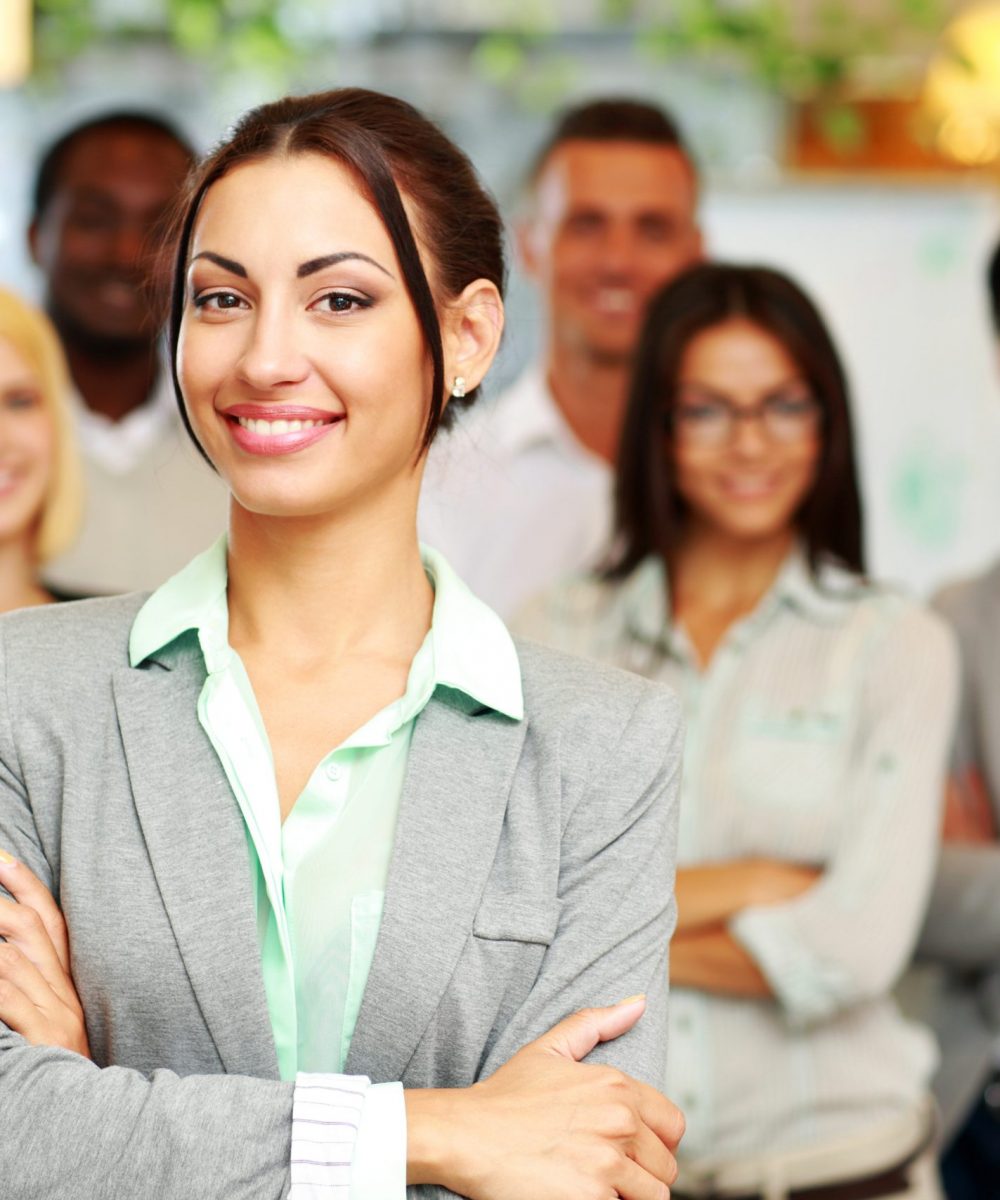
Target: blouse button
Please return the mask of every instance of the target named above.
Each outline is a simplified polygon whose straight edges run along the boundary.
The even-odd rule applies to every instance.
[[[341,776],[341,768],[336,762],[330,762],[325,769],[325,773],[328,779],[333,782],[337,782]]]

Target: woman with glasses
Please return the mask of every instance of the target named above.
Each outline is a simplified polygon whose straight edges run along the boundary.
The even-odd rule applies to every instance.
[[[864,577],[861,514],[845,376],[816,307],[791,280],[771,270],[703,264],[670,285],[652,302],[640,347],[617,467],[617,559],[602,579],[569,582],[534,603],[518,623],[520,631],[672,684],[682,696],[688,727],[682,799],[678,881],[679,922],[671,953],[671,1035],[667,1085],[688,1119],[676,1197],[937,1197],[928,1088],[936,1057],[930,1035],[902,1019],[889,993],[911,953],[932,875],[956,682],[954,646],[936,617]]]

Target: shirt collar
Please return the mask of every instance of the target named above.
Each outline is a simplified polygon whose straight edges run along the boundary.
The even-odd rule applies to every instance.
[[[71,388],[70,395],[79,442],[86,455],[113,475],[126,474],[135,469],[152,447],[156,445],[177,419],[176,403],[169,371],[161,362],[153,388],[144,403],[116,422],[90,409],[75,388]]]
[[[469,590],[440,553],[422,545],[421,558],[436,592],[428,641],[433,660],[432,687],[443,686],[458,690],[482,705],[518,721],[523,718],[524,710],[519,658],[512,639],[502,620]],[[189,630],[197,632],[209,673],[224,667],[232,652],[228,644],[227,575],[227,538],[223,535],[215,544],[192,561],[151,595],[135,617],[130,636],[130,661],[133,667],[152,657]]]
[[[755,625],[766,622],[781,607],[790,607],[819,624],[835,624],[843,618],[845,607],[855,601],[866,585],[853,574],[831,564],[821,564],[817,575],[810,568],[804,548],[798,544],[786,558],[773,584],[747,621]],[[669,580],[661,558],[653,554],[641,562],[623,584],[623,605],[629,629],[638,639],[670,652],[673,648]]]
[[[578,441],[556,403],[549,387],[541,364],[534,364],[525,371],[497,402],[502,408],[497,426],[496,435],[500,450],[513,456],[535,445],[555,445],[571,453],[600,461]]]

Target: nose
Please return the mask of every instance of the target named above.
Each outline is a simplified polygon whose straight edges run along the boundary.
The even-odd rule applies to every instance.
[[[131,220],[123,220],[117,225],[111,247],[111,255],[115,265],[125,271],[131,272],[139,269],[150,250],[151,231],[144,225]]]
[[[309,373],[309,360],[302,351],[296,333],[296,323],[293,316],[259,308],[247,324],[247,341],[239,365],[239,375],[244,382],[255,390],[264,391],[300,383]]]
[[[735,428],[731,445],[734,452],[745,458],[759,458],[769,450],[769,440],[766,434],[761,413],[756,411],[742,413],[734,422]]]
[[[638,240],[628,224],[621,222],[610,223],[606,231],[602,248],[602,267],[611,274],[622,275],[631,274],[635,269],[638,250]]]

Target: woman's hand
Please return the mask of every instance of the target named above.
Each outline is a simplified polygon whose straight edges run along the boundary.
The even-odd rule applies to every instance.
[[[609,1066],[579,1063],[598,1043],[624,1034],[643,1013],[644,1001],[578,1012],[520,1051],[492,1076],[468,1089],[407,1091],[408,1149],[408,1183],[438,1183],[474,1200],[583,1200],[665,1200],[677,1172],[674,1152],[685,1128],[681,1112],[660,1093]]]
[[[7,940],[0,944],[0,1020],[32,1044],[62,1047],[89,1058],[90,1054],[83,1013],[71,976],[68,937],[62,914],[49,892],[25,865],[0,850],[0,883],[15,899],[0,898],[0,935]]]

